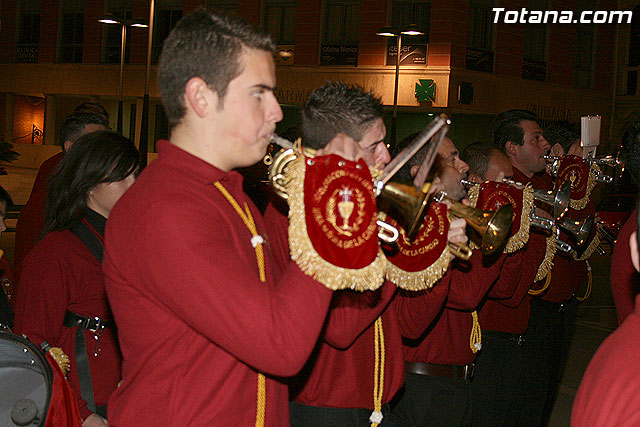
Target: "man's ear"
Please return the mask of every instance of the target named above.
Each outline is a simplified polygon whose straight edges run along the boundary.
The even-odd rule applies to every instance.
[[[213,108],[217,108],[218,98],[217,93],[211,89],[209,87],[205,81],[198,77],[193,77],[185,84],[185,103],[187,108],[193,110],[198,117],[203,118],[207,113],[208,109]]]
[[[64,151],[67,153],[73,144],[73,142],[69,140],[66,140],[63,144]]]
[[[631,235],[629,239],[630,250],[631,260],[633,265],[636,270],[640,272],[640,256],[639,252],[637,236],[637,232],[635,230]]]
[[[421,165],[412,165],[410,169],[410,174],[412,178],[415,178],[419,170]]]
[[[550,155],[553,156],[560,157],[564,155],[565,154],[563,149],[559,143],[557,143],[551,147],[550,151]]]
[[[511,141],[507,141],[505,145],[505,151],[508,156],[514,157],[516,156],[518,151],[517,149],[518,145],[515,144]]]

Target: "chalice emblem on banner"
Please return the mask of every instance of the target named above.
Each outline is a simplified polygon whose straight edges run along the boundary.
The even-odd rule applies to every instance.
[[[348,187],[344,187],[339,193],[340,197],[340,201],[338,203],[338,210],[341,217],[343,221],[342,230],[350,230],[351,228],[348,223],[349,219],[353,212],[354,208],[354,203],[351,198],[352,194],[352,190]]]

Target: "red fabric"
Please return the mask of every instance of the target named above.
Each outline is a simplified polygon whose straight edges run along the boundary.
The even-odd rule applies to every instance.
[[[571,427],[592,427],[607,426],[628,427],[640,425],[640,359],[638,355],[640,351],[640,302],[636,299],[635,309],[618,328],[600,346],[590,362],[583,377],[574,400],[571,418]]]
[[[60,152],[46,160],[41,166],[35,179],[29,199],[21,210],[17,221],[16,228],[14,256],[14,274],[17,282],[19,278],[22,268],[22,262],[41,236],[44,227],[45,215],[46,190],[50,176],[64,156],[64,152]]]
[[[523,190],[517,188],[513,186],[495,182],[485,182],[480,185],[477,202],[475,207],[480,209],[494,211],[506,204],[510,204],[513,209],[513,220],[509,237],[513,236],[520,230],[520,226],[523,206]]]
[[[367,267],[375,261],[379,251],[377,218],[377,204],[374,196],[372,180],[368,167],[362,159],[358,162],[348,161],[337,155],[329,155],[308,160],[306,164],[304,191],[305,215],[307,232],[314,248],[323,259],[333,265],[344,268],[357,269]],[[345,217],[342,209],[342,204],[347,204],[352,208]]]
[[[590,164],[586,163],[580,157],[573,155],[562,156],[560,160],[556,180],[555,178],[554,188],[559,188],[567,179],[571,181],[571,199],[576,200],[582,200],[586,195],[589,172],[591,168]]]
[[[560,253],[556,252],[553,262],[551,283],[548,289],[540,298],[552,302],[563,302],[570,298],[587,280],[587,274],[586,263],[583,261],[576,261],[571,258]],[[514,167],[514,180],[525,183],[531,182],[535,189],[549,190],[553,189],[554,183],[550,176],[543,172],[534,174],[531,180],[520,171]],[[534,284],[534,288],[541,288],[545,279]]]
[[[632,265],[629,244],[630,235],[635,231],[637,227],[636,223],[637,211],[634,210],[618,234],[616,243],[611,260],[611,289],[616,308],[618,315],[618,319],[620,324],[633,312],[635,296],[640,289],[640,276]]]
[[[374,322],[381,315],[384,338],[384,349],[385,353],[383,403],[388,403],[404,383],[404,360],[402,354],[402,338],[398,328],[395,312],[389,305],[397,287],[388,282],[375,291],[357,292],[347,290],[335,292],[330,311],[325,323],[321,339],[301,373],[291,380],[293,400],[302,404],[313,406],[345,408],[361,408],[374,409],[373,395],[375,362],[374,345]],[[265,213],[265,220],[270,241],[286,242],[288,225],[287,218],[270,203]],[[274,245],[275,257],[281,266],[289,262],[289,250],[287,245]]]
[[[523,334],[527,329],[530,313],[530,298],[527,293],[530,288],[539,266],[543,259],[546,249],[546,242],[544,237],[537,233],[531,233],[527,245],[522,249],[514,253],[504,264],[500,273],[500,281],[510,282],[515,288],[512,296],[505,298],[491,296],[484,301],[478,313],[479,322],[483,330],[489,330],[519,334]]]
[[[53,374],[52,392],[46,417],[45,427],[81,427],[82,421],[73,390],[65,378],[61,368],[48,351],[46,355],[48,361],[51,366]]]
[[[471,350],[469,341],[472,327],[472,318],[471,311],[475,309],[481,300],[489,290],[499,275],[501,266],[506,256],[502,256],[488,268],[483,268],[482,254],[476,251],[468,263],[463,266],[457,264],[444,279],[450,280],[450,286],[446,302],[448,306],[436,311],[437,315],[432,324],[427,317],[417,331],[408,336],[404,348],[405,360],[409,362],[422,362],[440,364],[467,365],[475,360],[475,355]],[[432,290],[437,292],[440,285],[438,282]],[[424,335],[423,330],[428,326],[430,331]],[[501,284],[500,288],[505,290]]]
[[[248,204],[259,234],[265,235],[265,225],[261,215],[242,189],[242,176],[234,171],[226,173],[166,141],[158,141],[159,158],[146,168],[112,211],[107,225],[103,268],[106,274],[107,291],[117,323],[123,358],[123,382],[109,401],[110,424],[117,425],[209,426],[213,425],[254,426],[256,416],[258,371],[266,374],[266,426],[288,425],[288,388],[276,376],[292,376],[301,369],[316,343],[333,293],[306,275],[292,262],[282,274],[276,274],[270,240],[264,246],[267,283],[260,282],[256,252],[251,243],[251,234],[238,214],[213,183],[219,180],[241,206]]]
[[[106,320],[113,319],[107,301],[104,284],[104,277],[99,262],[86,246],[70,231],[51,232],[37,244],[24,261],[24,266],[16,301],[15,332],[22,334],[26,334],[31,341],[39,345],[45,340],[52,346],[61,348],[71,359],[71,368],[69,374],[69,382],[75,393],[83,420],[91,414],[81,396],[75,359],[75,330],[63,326],[66,309],[84,316],[96,316]],[[119,351],[115,332],[113,328],[105,328],[98,341],[100,352],[96,358],[93,352],[94,334],[90,331],[85,331],[89,361],[96,406],[102,406],[107,404],[121,377],[120,372],[121,355]]]
[[[447,210],[446,205],[439,203],[431,203],[428,210],[415,238],[410,242],[402,230],[396,245],[398,251],[392,255],[388,255],[387,259],[393,264],[405,271],[412,272],[423,271],[432,265],[442,254],[447,247],[447,236],[449,228],[449,221],[447,217]],[[387,216],[387,220],[391,225],[395,226],[398,224],[392,219]],[[403,228],[398,227],[400,231]]]

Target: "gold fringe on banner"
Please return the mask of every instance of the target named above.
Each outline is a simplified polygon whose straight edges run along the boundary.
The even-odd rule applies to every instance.
[[[539,281],[543,279],[551,270],[553,266],[553,259],[556,253],[555,230],[555,226],[552,231],[551,236],[547,237],[546,242],[546,251],[544,259],[540,265],[534,281]]]
[[[305,157],[301,155],[285,169],[286,178],[284,183],[288,197],[289,209],[289,241],[291,257],[301,269],[305,273],[332,290],[349,289],[357,291],[375,290],[383,284],[386,264],[386,260],[380,248],[374,261],[367,266],[360,269],[350,269],[336,266],[323,259],[314,248],[308,235],[305,216],[304,195],[305,165]]]
[[[590,196],[594,187],[597,183],[596,177],[601,173],[600,169],[597,164],[592,164],[589,172],[585,195],[582,199],[578,200],[570,199],[570,207],[577,210],[581,210],[585,208],[590,200]]]
[[[581,256],[578,257],[574,250],[573,257],[576,261],[581,261],[586,260],[591,257],[591,256],[598,246],[599,246],[600,242],[600,238],[598,233],[597,232],[588,247]]]
[[[522,206],[519,230],[508,240],[503,251],[504,254],[512,253],[522,248],[528,242],[530,225],[530,213],[531,207],[534,201],[533,193],[533,189],[530,184],[527,184],[523,190],[523,195]],[[480,186],[475,184],[468,192],[467,197],[472,207],[477,207],[477,202],[479,195]],[[470,240],[469,245],[473,250],[480,249],[478,245],[471,241]]]

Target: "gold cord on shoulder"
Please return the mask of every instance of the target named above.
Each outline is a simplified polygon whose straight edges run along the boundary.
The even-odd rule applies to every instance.
[[[263,239],[255,239],[259,236],[253,217],[247,204],[244,204],[244,212],[235,199],[221,183],[218,181],[213,184],[223,195],[243,221],[252,236],[251,243],[254,247],[259,270],[260,281],[266,283],[266,276],[264,254],[262,246]],[[255,424],[256,427],[264,427],[265,423],[266,405],[266,380],[264,374],[258,372],[257,385],[256,419]]]

